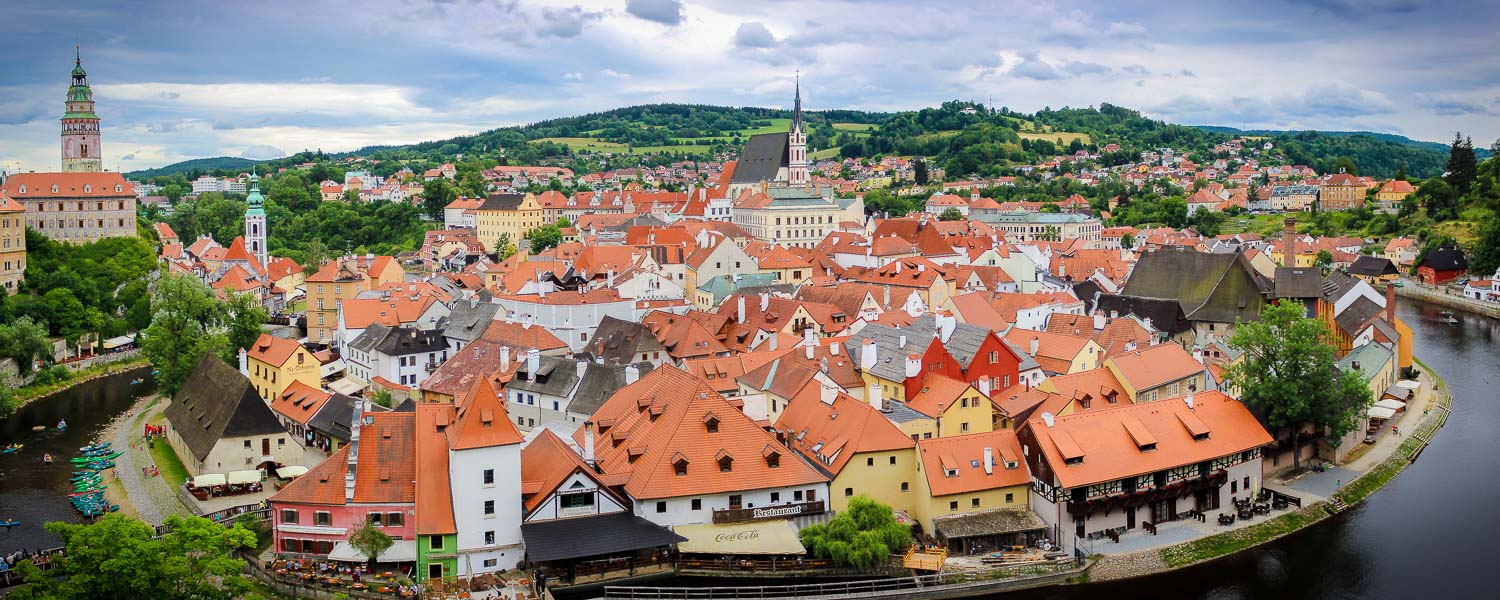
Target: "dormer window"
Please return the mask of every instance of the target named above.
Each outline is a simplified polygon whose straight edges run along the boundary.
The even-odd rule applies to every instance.
[[[718,464],[720,473],[727,473],[732,471],[733,458],[726,450],[720,450],[716,456],[716,460]]]
[[[703,418],[703,422],[706,428],[707,433],[718,433],[720,421],[714,413],[708,413]]]
[[[674,474],[678,476],[683,476],[687,475],[689,463],[685,456],[680,453],[675,454],[672,460]]]
[[[1193,435],[1194,441],[1204,441],[1209,439],[1209,432],[1204,432]]]
[[[116,184],[115,188],[115,192],[120,193],[118,192],[123,192],[123,188],[120,184]]]
[[[958,472],[957,469],[945,469],[944,472],[945,477],[954,478],[958,476]]]
[[[58,193],[59,189],[57,185],[53,184],[51,187],[51,192],[55,194],[56,193]]]
[[[1064,463],[1066,465],[1075,465],[1083,463],[1083,457],[1079,456],[1080,457],[1065,458]]]
[[[84,188],[84,192],[87,193],[92,193],[92,189],[91,184],[85,184]]]

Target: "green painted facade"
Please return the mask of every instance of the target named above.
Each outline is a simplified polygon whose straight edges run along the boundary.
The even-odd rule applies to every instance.
[[[457,551],[456,534],[434,535],[417,534],[417,554],[415,580],[426,581],[433,574],[431,565],[441,565],[443,577],[456,575],[457,559]],[[437,540],[437,547],[434,547],[434,540]]]

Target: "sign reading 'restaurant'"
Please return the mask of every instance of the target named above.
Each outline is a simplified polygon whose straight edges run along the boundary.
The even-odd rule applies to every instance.
[[[824,501],[814,501],[765,507],[726,509],[713,511],[713,523],[730,523],[774,519],[788,518],[821,513],[825,511]]]

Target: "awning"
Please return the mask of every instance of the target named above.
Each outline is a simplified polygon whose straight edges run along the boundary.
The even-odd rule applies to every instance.
[[[107,339],[103,343],[103,348],[106,350],[110,350],[134,343],[135,340],[133,336],[120,336]]]
[[[790,521],[785,519],[726,524],[677,526],[676,533],[688,539],[678,545],[679,551],[685,553],[743,555],[802,555],[806,552],[799,540],[795,530]]]
[[[1385,398],[1375,403],[1374,406],[1381,408],[1387,408],[1396,411],[1400,411],[1406,409],[1406,403],[1401,401],[1389,398]]]
[[[1422,382],[1415,380],[1400,380],[1395,385],[1415,391],[1420,390],[1422,386]]]
[[[969,513],[937,517],[933,517],[933,526],[936,533],[944,539],[954,539],[1045,530],[1048,525],[1029,509],[992,509]]]
[[[539,562],[596,556],[676,544],[687,539],[666,528],[626,512],[601,515],[524,523],[521,528],[528,560]]]
[[[290,466],[277,468],[276,470],[278,477],[287,479],[297,477],[305,474],[308,470],[305,466],[297,465]]]
[[[227,477],[228,484],[235,485],[241,485],[255,483],[261,481],[261,473],[257,470],[244,470],[238,471],[230,472]]]
[[[192,483],[194,487],[208,487],[226,485],[226,477],[222,474],[205,474],[193,478]]]
[[[1388,408],[1377,406],[1375,406],[1368,409],[1367,413],[1368,417],[1375,419],[1389,419],[1395,415],[1395,411]]]
[[[416,558],[416,542],[412,540],[395,540],[391,547],[377,557],[377,563],[387,563],[414,562]],[[341,541],[336,543],[328,556],[329,560],[348,562],[368,562],[368,556],[356,549],[348,541]]]
[[[365,388],[365,384],[357,379],[347,376],[343,378],[329,383],[328,386],[329,390],[339,394],[348,395],[353,395],[358,393]]]

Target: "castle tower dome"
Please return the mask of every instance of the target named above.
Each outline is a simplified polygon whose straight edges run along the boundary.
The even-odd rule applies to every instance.
[[[86,71],[81,65],[81,55],[75,46],[75,67],[71,73],[71,82],[65,103],[65,112],[61,119],[61,171],[66,172],[99,172],[103,170],[101,149],[100,120],[94,111],[94,102]]]

